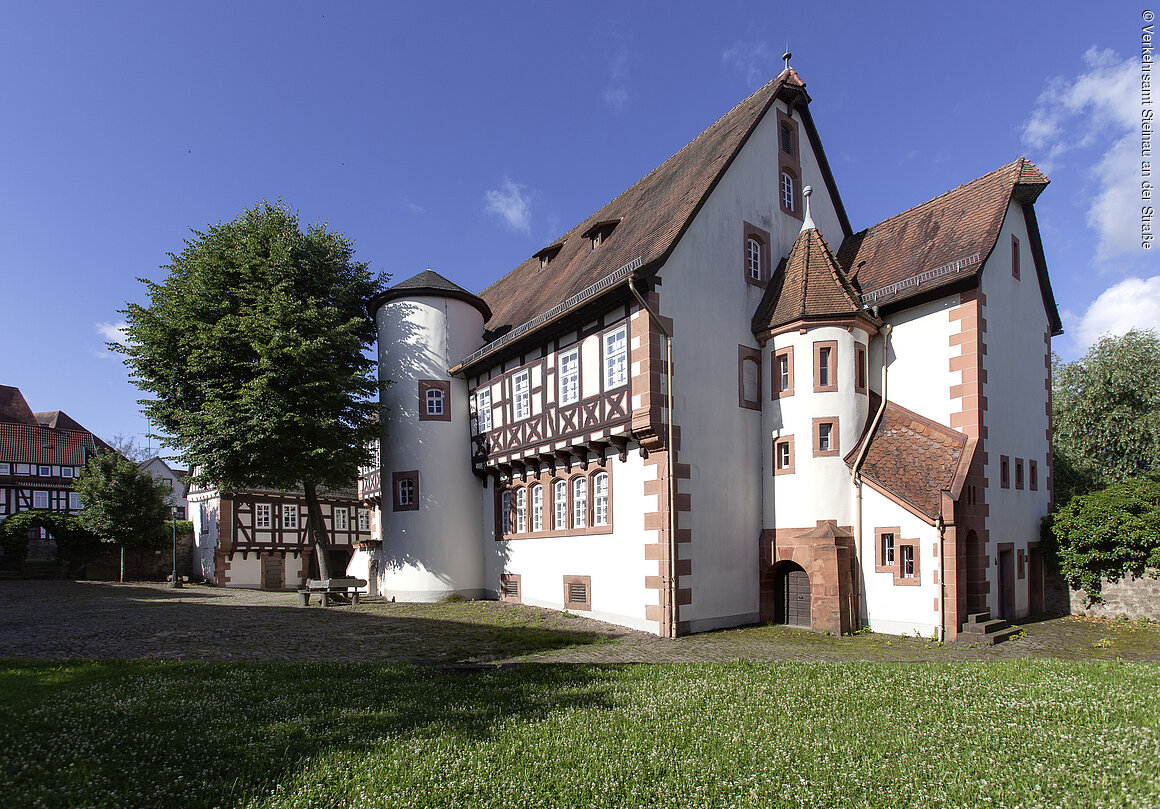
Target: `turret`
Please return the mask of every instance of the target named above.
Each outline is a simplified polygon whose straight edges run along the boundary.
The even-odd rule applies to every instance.
[[[483,344],[484,323],[492,316],[485,302],[429,269],[386,290],[370,303],[378,331],[382,438],[383,540],[379,565],[382,595],[410,601],[432,601],[455,595],[471,598],[485,596],[483,564],[481,486],[473,474],[468,450],[470,429],[466,380],[450,376],[447,369]]]

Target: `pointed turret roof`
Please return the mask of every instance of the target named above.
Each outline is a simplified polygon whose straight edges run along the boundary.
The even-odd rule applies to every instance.
[[[857,291],[845,276],[822,234],[815,227],[803,227],[788,257],[776,271],[753,318],[752,324],[754,333],[766,332],[797,321],[829,317],[849,317],[861,313]]]
[[[368,302],[368,308],[372,315],[385,303],[394,299],[427,295],[438,297],[447,297],[465,301],[481,312],[485,322],[491,318],[491,310],[483,300],[431,269],[427,269],[389,288]]]

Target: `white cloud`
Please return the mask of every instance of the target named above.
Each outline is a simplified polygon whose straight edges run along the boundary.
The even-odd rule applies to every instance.
[[[1095,149],[1099,155],[1090,168],[1090,180],[1097,186],[1087,213],[1087,222],[1098,234],[1096,259],[1102,262],[1138,250],[1138,190],[1139,60],[1134,58],[1122,59],[1113,51],[1093,48],[1083,55],[1088,70],[1073,79],[1054,78],[1050,81],[1024,127],[1022,138],[1025,145],[1036,152],[1037,164],[1048,174],[1065,167],[1070,152]]]
[[[1119,336],[1134,328],[1160,330],[1160,274],[1147,279],[1128,278],[1108,288],[1095,299],[1082,316],[1078,317],[1068,311],[1061,314],[1079,352],[1083,353],[1104,334]]]
[[[111,342],[123,345],[128,345],[127,324],[124,320],[116,323],[102,322],[95,323],[95,331],[102,336],[106,342]]]
[[[504,177],[501,189],[487,191],[485,195],[485,211],[498,216],[510,230],[530,235],[532,214],[531,207],[531,196],[526,186],[514,182],[509,177]]]
[[[628,71],[631,55],[628,38],[622,34],[614,32],[612,35],[615,41],[615,46],[608,56],[608,70],[609,80],[603,91],[603,100],[618,113],[625,108],[630,96]]]
[[[755,86],[764,85],[777,71],[772,70],[776,60],[763,42],[746,42],[738,41],[722,52],[722,62],[727,66],[742,72],[748,85]]]

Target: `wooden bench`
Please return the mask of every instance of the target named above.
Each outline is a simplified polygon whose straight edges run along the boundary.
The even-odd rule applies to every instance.
[[[330,595],[350,596],[351,607],[358,605],[359,590],[367,585],[367,580],[347,577],[338,578],[333,577],[329,579],[313,580],[307,579],[299,586],[298,591],[302,606],[309,606],[311,594],[319,594],[322,608],[330,606]]]

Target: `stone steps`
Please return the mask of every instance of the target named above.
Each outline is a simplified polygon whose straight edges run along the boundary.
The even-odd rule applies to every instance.
[[[1019,633],[1021,629],[1017,627],[1011,627],[1006,620],[996,619],[991,619],[989,611],[969,614],[966,622],[963,626],[959,638],[962,642],[979,643],[985,645],[995,645]]]

